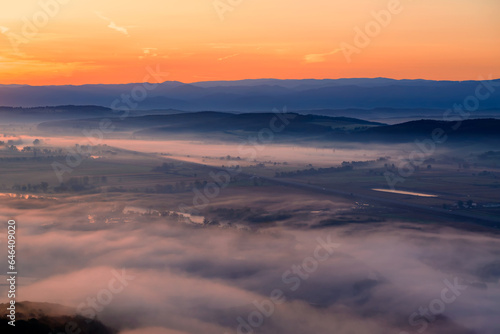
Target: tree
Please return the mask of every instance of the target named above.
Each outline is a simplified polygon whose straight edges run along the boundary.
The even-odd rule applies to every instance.
[[[38,139],[35,139],[33,142],[33,145],[38,145],[42,142]]]
[[[40,186],[43,192],[47,192],[48,188],[48,183],[46,182],[42,182],[41,181]]]
[[[12,145],[7,148],[7,149],[12,152],[19,152],[19,149],[14,145]]]

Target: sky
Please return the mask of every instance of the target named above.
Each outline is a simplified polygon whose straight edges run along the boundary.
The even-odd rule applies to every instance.
[[[16,2],[0,0],[0,84],[52,85],[144,82],[149,81],[147,68],[158,68],[169,73],[167,80],[187,82],[265,78],[291,79],[318,78],[386,77],[398,79],[473,80],[484,77],[500,78],[500,0],[294,0],[106,0],[25,0]]]

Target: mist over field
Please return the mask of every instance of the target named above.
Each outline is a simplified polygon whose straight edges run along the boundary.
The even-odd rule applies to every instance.
[[[62,304],[72,307],[87,316],[97,313],[100,320],[127,333],[150,327],[164,328],[160,333],[189,333],[198,332],[215,333],[252,332],[240,326],[239,318],[259,325],[255,332],[270,333],[282,332],[301,333],[310,330],[319,333],[349,333],[353,331],[381,333],[422,330],[431,333],[495,333],[497,326],[496,314],[499,298],[499,246],[496,234],[467,232],[448,227],[424,226],[394,221],[370,225],[350,225],[336,228],[315,230],[277,227],[254,231],[215,227],[204,228],[157,217],[119,224],[90,224],[83,219],[83,213],[105,211],[120,203],[110,198],[98,201],[93,197],[82,197],[44,203],[36,208],[24,209],[19,200],[11,199],[2,205],[2,211],[22,222],[18,239],[23,242],[19,299]],[[129,280],[120,292],[112,296],[108,305],[96,304],[102,311],[98,312],[88,304],[88,297],[109,302],[100,291],[107,288],[116,271],[123,272]],[[429,308],[429,304],[442,298],[448,302],[433,303],[431,310],[444,309],[436,318],[431,312],[410,322],[409,317],[421,307]],[[303,210],[309,205],[303,195],[284,199],[289,210]],[[262,305],[270,314],[262,319],[249,316],[260,309],[255,305]],[[275,289],[283,292],[281,298],[275,302],[269,297]],[[249,205],[236,198],[231,204],[237,206]],[[322,203],[330,207],[346,205]],[[458,290],[449,290],[458,282]]]
[[[18,321],[32,332],[80,330],[85,333],[323,333],[496,333],[499,328],[496,312],[499,306],[500,272],[498,233],[499,221],[500,154],[496,150],[495,119],[440,121],[413,121],[391,125],[354,118],[296,114],[285,110],[262,114],[190,113],[124,118],[112,117],[66,120],[64,107],[56,120],[39,123],[19,120],[2,128],[0,152],[0,210],[3,220],[15,219],[19,246],[17,283]],[[0,285],[0,302],[9,303],[10,283]]]
[[[246,134],[240,138],[209,143],[182,137],[171,140],[132,139],[128,133],[114,133],[112,138],[103,138],[98,145],[77,150],[96,141],[75,132],[73,136],[54,136],[39,129],[30,134],[21,123],[18,130],[4,137],[4,145],[15,144],[25,149],[3,154],[3,174],[13,175],[11,180],[3,179],[2,217],[14,217],[18,223],[17,238],[23,246],[19,254],[18,300],[65,305],[68,314],[96,320],[123,333],[301,333],[312,331],[319,333],[391,333],[494,333],[499,329],[495,311],[498,307],[500,268],[497,230],[484,217],[476,215],[477,226],[442,212],[437,215],[421,213],[409,220],[407,211],[413,205],[439,205],[451,195],[434,181],[456,171],[456,162],[464,164],[475,149],[472,144],[465,152],[454,143],[438,146],[425,156],[432,169],[425,163],[396,188],[435,194],[435,198],[404,196],[400,209],[386,207],[397,195],[378,193],[376,197],[390,202],[373,202],[371,188],[388,188],[386,173],[397,169],[418,146],[409,142],[363,144],[343,141],[298,143],[289,140],[252,142]],[[457,174],[463,177],[483,168],[484,160],[477,160]],[[306,184],[304,189],[281,182],[285,176]],[[351,194],[328,194],[334,188],[345,189]],[[1,286],[0,296],[7,295],[8,285]],[[486,181],[497,178],[496,174],[482,176]],[[228,174],[236,164],[243,170]],[[40,182],[48,182],[44,191],[36,184]],[[37,173],[27,176],[25,171],[33,168]],[[483,190],[469,189],[479,195]]]

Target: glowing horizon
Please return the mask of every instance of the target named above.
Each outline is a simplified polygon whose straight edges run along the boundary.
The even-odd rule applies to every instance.
[[[70,0],[27,0],[20,3],[9,4],[9,9],[0,13],[0,84],[58,85],[117,84],[144,81],[147,66],[158,66],[170,74],[167,80],[188,83],[206,81],[272,78],[285,79],[375,78],[447,80],[477,80],[479,76],[500,77],[500,2],[493,0],[468,1],[464,0],[419,1],[401,0],[360,0],[356,2],[318,0],[307,2],[270,1],[256,0],[251,1],[151,0],[131,3]]]

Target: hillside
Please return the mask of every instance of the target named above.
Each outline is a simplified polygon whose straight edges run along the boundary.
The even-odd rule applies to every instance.
[[[294,113],[279,114],[261,113],[234,114],[219,112],[198,112],[167,115],[154,115],[134,117],[128,117],[122,120],[118,119],[112,119],[111,123],[114,128],[113,135],[117,135],[121,133],[133,134],[135,138],[156,138],[160,139],[185,137],[192,138],[227,140],[238,140],[252,136],[256,136],[263,131],[273,133],[273,140],[282,141],[310,140],[329,141],[374,142],[386,142],[397,143],[410,142],[420,138],[430,138],[435,129],[442,129],[450,141],[494,141],[500,139],[500,119],[477,119],[465,120],[459,123],[433,120],[424,120],[405,122],[392,125],[345,117],[333,117],[314,115],[302,115]],[[56,121],[40,123],[37,130],[70,135],[76,135],[86,130],[97,129],[102,119],[97,117],[91,119]]]
[[[114,132],[129,132],[140,138],[164,137],[184,135],[197,136],[213,136],[203,138],[208,139],[216,137],[226,139],[236,139],[258,133],[265,128],[271,130],[276,137],[289,137],[297,139],[320,139],[332,133],[340,133],[384,125],[379,123],[344,117],[334,117],[310,115],[301,115],[293,113],[279,114],[263,113],[234,114],[219,112],[198,112],[169,115],[154,115],[135,117],[128,117],[122,120],[118,119],[113,119]],[[98,129],[101,118],[90,119],[45,122],[38,125],[38,130],[54,133],[69,134],[82,133],[83,130]]]
[[[408,142],[423,137],[431,138],[434,131],[442,131],[447,136],[447,140],[454,141],[477,141],[482,140],[486,142],[491,141],[500,140],[500,119],[472,119],[459,122],[451,122],[431,120],[426,120],[412,121],[398,124],[367,129],[357,135],[364,141]]]
[[[63,106],[52,106],[28,108],[12,107],[0,107],[0,121],[3,123],[13,122],[20,123],[34,123],[43,121],[56,120],[77,119],[95,117],[111,117],[117,115],[109,108],[99,106],[83,105],[79,106],[69,105]]]

